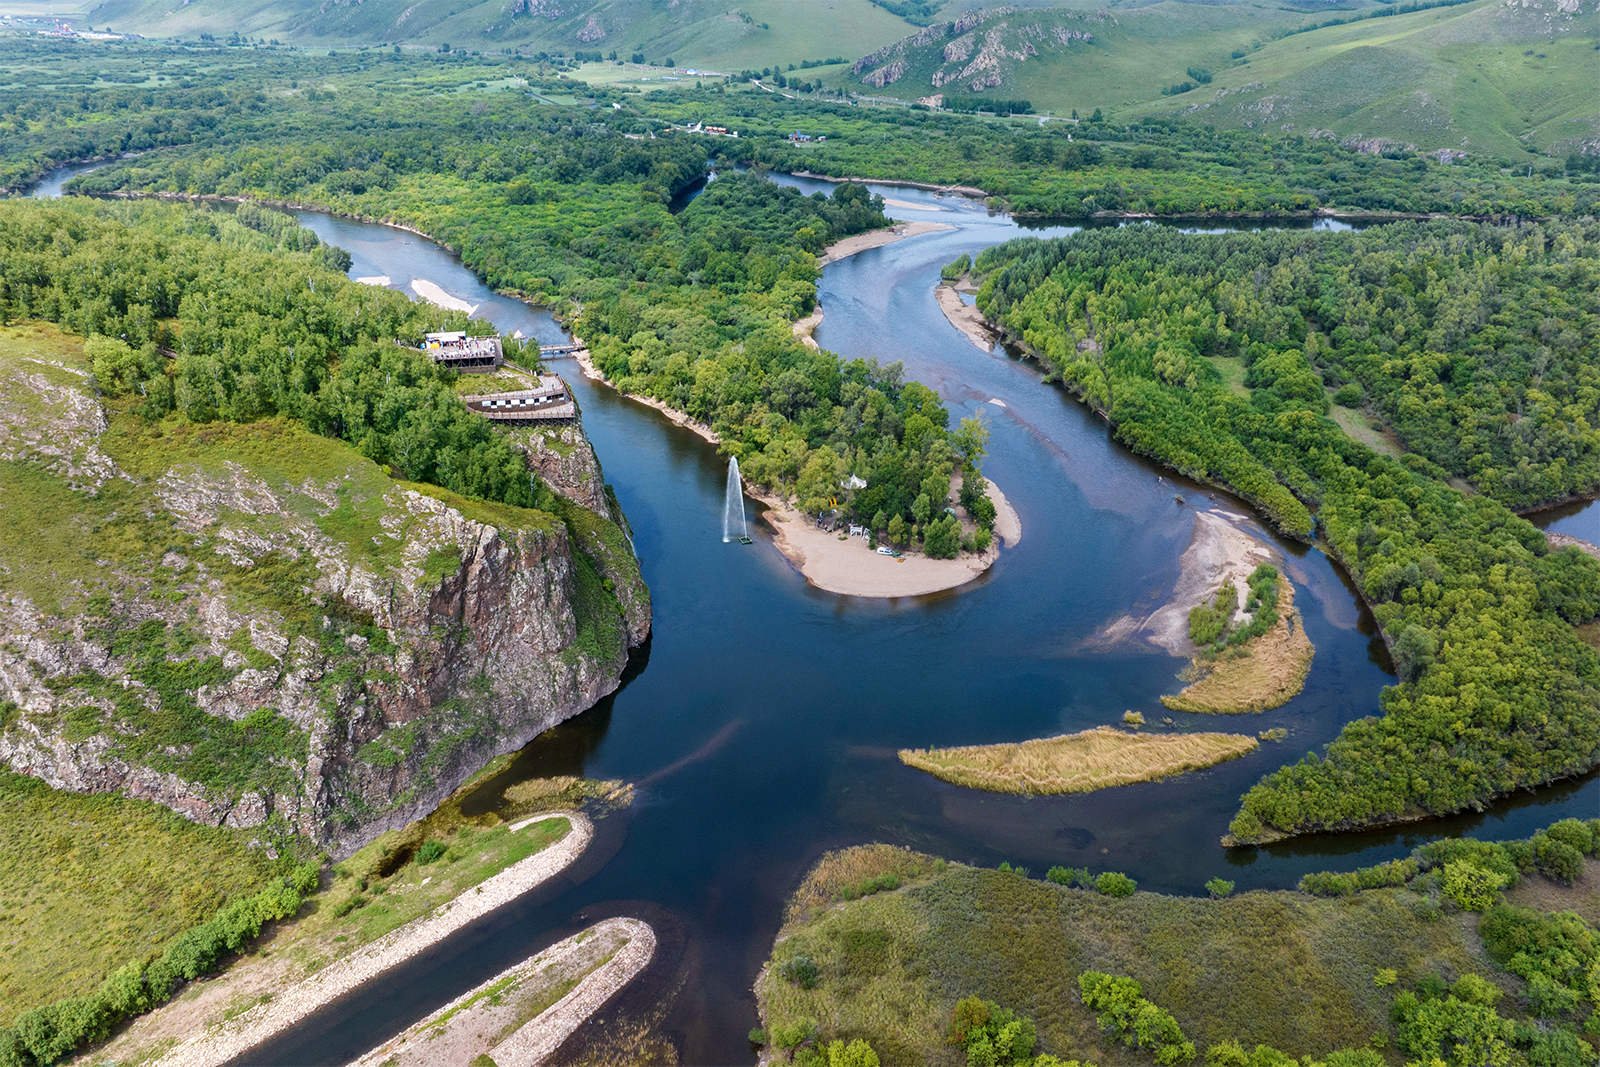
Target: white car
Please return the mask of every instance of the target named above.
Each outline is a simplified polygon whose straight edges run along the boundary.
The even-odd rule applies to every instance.
[[[894,556],[894,551],[891,547],[885,546],[880,546],[876,550],[878,555]]]

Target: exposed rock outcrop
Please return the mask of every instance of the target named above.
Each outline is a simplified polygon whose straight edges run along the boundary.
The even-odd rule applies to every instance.
[[[0,408],[8,417],[0,445],[0,522],[45,525],[36,501],[53,493],[82,528],[62,534],[56,586],[39,584],[36,571],[51,562],[0,551],[0,761],[69,791],[119,790],[162,803],[200,822],[241,826],[275,822],[344,851],[431,808],[482,763],[590,706],[617,686],[629,651],[650,632],[649,601],[617,509],[579,427],[561,430],[567,452],[531,468],[550,471],[562,514],[471,503],[439,490],[399,483],[347,446],[285,422],[150,430],[133,415],[106,420],[83,369],[28,362],[11,337],[0,337]],[[75,537],[101,557],[84,566]],[[45,495],[17,479],[48,478]]]

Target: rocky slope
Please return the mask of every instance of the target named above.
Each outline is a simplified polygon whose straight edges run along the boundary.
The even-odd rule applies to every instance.
[[[515,748],[616,688],[629,650],[650,632],[649,600],[616,509],[580,429],[565,434],[567,471],[586,466],[589,479],[553,480],[550,512],[481,504],[430,487],[397,482],[354,450],[283,421],[157,427],[101,409],[77,340],[42,325],[0,331],[0,567],[0,762],[67,790],[118,790],[161,802],[200,822],[298,832],[343,851],[430,808],[492,755]]]

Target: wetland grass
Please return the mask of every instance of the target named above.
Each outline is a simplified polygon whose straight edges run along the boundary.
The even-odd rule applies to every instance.
[[[1031,794],[1058,794],[1090,791],[1157,779],[1214,765],[1253,752],[1260,743],[1253,737],[1225,733],[1139,734],[1104,726],[1074,734],[1023,742],[929,750],[909,749],[898,752],[902,762],[953,784],[996,792]]]

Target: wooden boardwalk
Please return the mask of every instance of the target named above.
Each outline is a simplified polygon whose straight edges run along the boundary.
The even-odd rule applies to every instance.
[[[463,401],[469,409],[493,421],[511,423],[562,420],[577,418],[576,403],[568,386],[561,378],[553,376],[540,376],[536,388],[509,392],[464,396]]]

